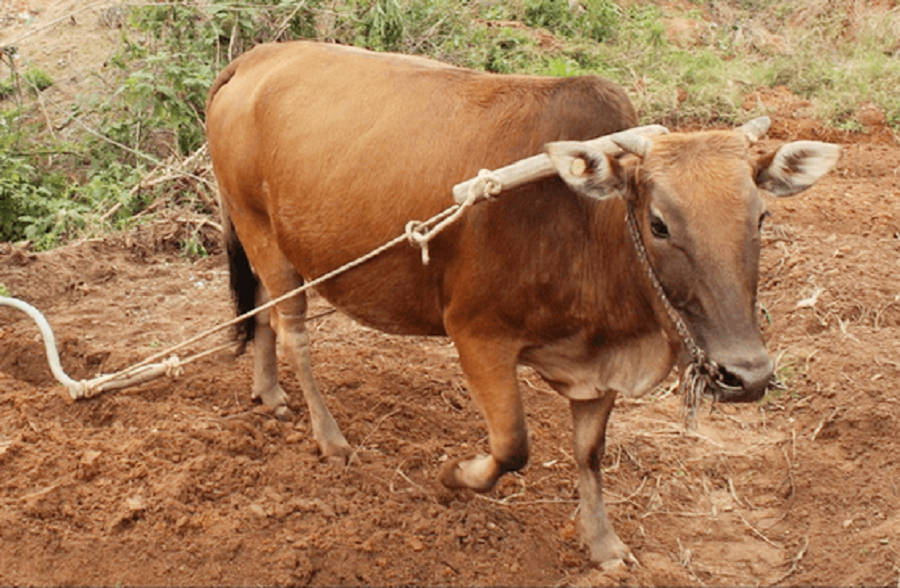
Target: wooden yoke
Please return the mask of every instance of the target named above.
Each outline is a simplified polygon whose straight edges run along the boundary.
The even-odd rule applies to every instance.
[[[454,201],[458,204],[463,204],[468,198],[471,190],[475,190],[480,198],[485,198],[484,194],[489,193],[484,188],[485,181],[499,184],[501,190],[511,189],[557,174],[556,169],[546,154],[542,153],[516,162],[493,171],[480,173],[478,176],[456,184],[453,188]],[[615,144],[614,139],[635,134],[643,136],[651,136],[669,133],[668,129],[661,125],[648,125],[629,129],[583,142],[588,147],[597,148],[610,155],[616,155],[623,152],[621,148]]]

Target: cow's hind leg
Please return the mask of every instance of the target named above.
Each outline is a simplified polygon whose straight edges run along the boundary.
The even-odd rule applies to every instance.
[[[312,372],[309,336],[305,327],[306,311],[306,294],[301,294],[286,302],[294,301],[292,312],[288,312],[279,303],[278,308],[278,324],[277,335],[290,359],[301,385],[309,412],[313,435],[323,457],[343,463],[351,453],[351,449],[328,408],[318,388]]]
[[[444,485],[451,488],[468,488],[481,492],[490,490],[503,473],[520,469],[528,462],[528,444],[525,417],[516,377],[516,368],[518,348],[506,343],[472,339],[454,336],[460,359],[472,396],[485,416],[489,434],[490,454],[448,462],[441,471],[440,478]]]
[[[253,394],[275,410],[276,415],[288,416],[287,396],[278,384],[275,348],[277,338],[296,372],[308,407],[313,434],[323,457],[344,460],[350,453],[350,448],[324,401],[312,374],[309,339],[305,325],[307,302],[304,292],[279,303],[264,316],[257,319]],[[255,228],[254,239],[246,239],[244,247],[266,292],[257,296],[258,301],[275,298],[302,285],[302,280],[269,233],[265,225],[253,227],[249,223],[253,218],[244,217],[248,228]]]
[[[579,528],[582,539],[589,549],[592,561],[599,564],[608,564],[624,560],[629,554],[629,550],[616,534],[608,518],[602,496],[601,462],[605,447],[605,436],[608,419],[614,404],[616,393],[611,391],[598,399],[584,401],[570,400],[574,424],[574,436],[575,458],[578,471],[578,485],[580,501]]]
[[[264,311],[256,315],[256,321],[253,350],[254,366],[252,390],[252,396],[254,400],[258,399],[267,406],[272,407],[277,417],[283,419],[289,419],[292,415],[287,405],[288,397],[278,382],[276,346],[276,335],[271,325],[271,311]],[[257,306],[267,302],[268,298],[260,288],[257,298]]]

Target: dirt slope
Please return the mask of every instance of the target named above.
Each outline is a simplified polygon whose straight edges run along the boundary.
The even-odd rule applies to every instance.
[[[604,574],[589,567],[571,523],[576,502],[568,409],[528,370],[521,373],[534,449],[530,465],[485,496],[447,492],[434,480],[442,459],[486,449],[485,428],[466,392],[452,346],[444,339],[390,337],[358,326],[337,313],[319,320],[313,328],[315,372],[355,452],[356,464],[343,470],[318,461],[301,397],[291,377],[284,378],[297,412],[296,422],[279,422],[249,401],[250,358],[222,355],[195,363],[177,380],[163,380],[87,401],[71,402],[50,377],[34,327],[14,311],[0,312],[0,584],[527,584],[895,584],[900,574],[900,441],[898,437],[900,365],[900,147],[866,142],[848,145],[838,170],[804,197],[770,202],[774,217],[765,232],[761,302],[771,320],[764,331],[790,390],[757,406],[718,406],[702,413],[698,434],[684,435],[676,395],[619,403],[612,421],[604,470],[611,517],[642,565]],[[0,282],[45,312],[56,330],[67,369],[78,377],[114,370],[231,316],[222,254],[192,263],[177,255],[178,218],[168,218],[131,233],[36,254],[0,244]]]

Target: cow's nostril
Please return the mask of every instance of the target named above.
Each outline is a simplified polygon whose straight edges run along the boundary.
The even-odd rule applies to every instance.
[[[719,383],[722,387],[734,389],[741,389],[743,385],[743,381],[740,377],[723,367],[719,367]]]
[[[758,400],[764,395],[772,373],[773,364],[766,355],[763,361],[741,363],[736,361],[725,366],[720,365],[718,378],[716,383],[720,389],[720,399],[726,402],[750,402]]]

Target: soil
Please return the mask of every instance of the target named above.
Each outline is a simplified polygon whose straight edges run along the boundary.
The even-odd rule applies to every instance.
[[[300,391],[286,362],[280,361],[283,385],[292,397],[293,421],[280,421],[250,399],[251,357],[224,351],[186,366],[184,374],[74,402],[50,375],[36,327],[20,313],[0,307],[0,584],[75,585],[425,584],[430,585],[896,585],[900,579],[900,266],[900,146],[885,128],[870,134],[828,136],[845,147],[837,169],[800,197],[768,201],[773,214],[764,231],[760,295],[766,341],[787,389],[773,391],[757,405],[703,405],[695,433],[684,430],[679,396],[662,387],[644,400],[619,400],[611,421],[604,464],[605,497],[616,532],[633,550],[639,564],[602,571],[592,567],[576,536],[574,518],[577,501],[568,405],[528,369],[519,374],[533,443],[530,464],[485,495],[445,490],[435,479],[443,460],[486,450],[486,428],[469,395],[451,343],[447,339],[391,336],[359,326],[337,312],[311,323],[315,376],[355,452],[348,468],[319,461]],[[16,244],[0,244],[0,284],[43,311],[55,330],[65,369],[76,379],[117,370],[232,317],[225,264],[213,225],[200,226],[211,256],[196,261],[182,257],[179,244],[186,230],[195,235],[197,223],[171,212],[124,234],[83,241],[38,254]],[[782,114],[761,149],[796,138],[820,138],[824,131],[815,122]],[[312,314],[329,309],[324,299],[313,296]],[[196,350],[228,340],[221,334]]]

